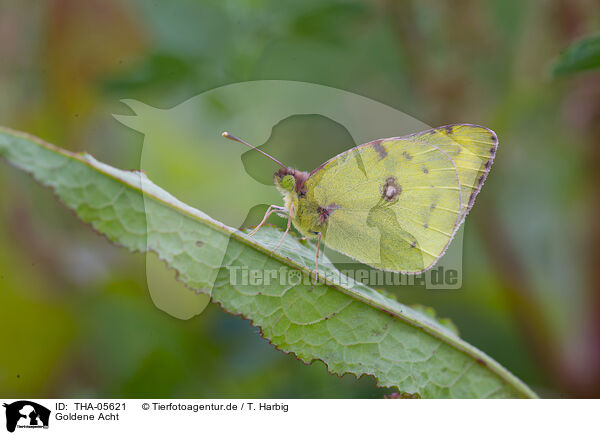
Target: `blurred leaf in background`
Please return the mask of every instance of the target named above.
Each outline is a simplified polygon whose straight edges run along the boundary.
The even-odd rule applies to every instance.
[[[553,76],[560,76],[588,70],[600,68],[600,34],[596,34],[584,38],[572,44],[563,51],[556,60],[552,70]]]

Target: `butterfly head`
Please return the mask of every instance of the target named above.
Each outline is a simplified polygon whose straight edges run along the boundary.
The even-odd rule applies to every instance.
[[[283,168],[274,173],[274,182],[276,187],[283,195],[287,195],[293,192],[297,193],[300,198],[306,194],[305,183],[308,177],[308,173],[289,168]]]

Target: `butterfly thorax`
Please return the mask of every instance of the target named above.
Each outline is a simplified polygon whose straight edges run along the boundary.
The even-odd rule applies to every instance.
[[[294,225],[304,236],[313,237],[317,234],[324,231],[326,224],[326,211],[320,209],[319,205],[311,199],[310,192],[307,191],[306,181],[308,180],[309,173],[290,168],[280,170],[274,174],[274,181],[275,185],[284,198],[284,206],[287,213],[291,212],[292,221]]]

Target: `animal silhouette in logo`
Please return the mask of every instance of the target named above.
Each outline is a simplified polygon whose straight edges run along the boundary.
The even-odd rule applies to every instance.
[[[6,408],[6,427],[9,432],[14,432],[17,426],[43,427],[47,428],[49,426],[49,422],[51,411],[45,407],[34,402],[25,400],[22,400],[7,404],[2,405]]]

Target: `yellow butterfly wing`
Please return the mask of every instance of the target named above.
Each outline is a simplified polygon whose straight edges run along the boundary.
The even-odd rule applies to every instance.
[[[306,184],[308,201],[328,210],[327,224],[323,232],[324,242],[330,247],[360,261],[381,269],[411,273],[419,273],[433,266],[442,255],[469,211],[489,172],[496,152],[498,142],[494,132],[484,127],[466,124],[458,124],[438,128],[408,136],[378,140],[361,145],[333,158],[312,172]]]
[[[380,269],[408,273],[419,273],[431,267],[444,253],[464,215],[459,176],[454,161],[441,149],[432,143],[432,137],[422,141],[423,135],[432,135],[426,132],[419,135],[378,140],[354,148],[333,158],[312,172],[306,183],[307,193],[307,202],[317,204],[328,211],[327,224],[323,232],[323,241],[327,246],[359,261]]]
[[[497,150],[498,142],[496,134],[491,130],[481,126],[469,124],[456,124],[437,128],[405,137],[405,138],[436,146],[446,153],[454,162],[456,166],[462,190],[463,210],[459,225],[464,219],[472,207],[476,197],[483,185],[491,168]]]

